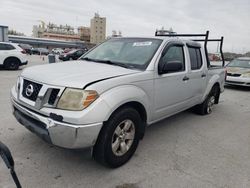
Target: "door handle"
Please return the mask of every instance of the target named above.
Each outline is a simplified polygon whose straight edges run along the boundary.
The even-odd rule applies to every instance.
[[[183,81],[185,81],[189,80],[189,77],[185,76],[183,79]]]
[[[205,75],[207,74],[202,74],[201,76],[202,78],[207,76]]]

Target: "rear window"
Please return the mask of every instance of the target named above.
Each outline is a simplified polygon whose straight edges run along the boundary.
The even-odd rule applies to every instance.
[[[201,68],[202,66],[202,59],[201,55],[200,48],[188,47],[190,58],[191,66],[191,70],[197,70]]]
[[[9,44],[0,44],[0,50],[11,50],[15,49],[15,47]]]

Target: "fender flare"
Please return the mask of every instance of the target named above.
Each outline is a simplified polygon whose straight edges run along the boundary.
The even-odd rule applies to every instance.
[[[204,101],[210,92],[214,85],[218,84],[219,86],[220,91],[221,89],[220,81],[220,77],[219,75],[216,75],[212,76],[207,85],[207,87],[202,98],[202,101]]]
[[[140,103],[144,108],[147,116],[146,123],[150,117],[149,115],[152,114],[151,111],[149,103],[149,98],[145,92],[140,88],[136,86],[132,85],[123,85],[121,86],[120,86],[113,88],[102,94],[102,97],[105,102],[109,107],[110,109],[108,113],[106,114],[105,118],[106,122],[114,112],[120,107],[128,103],[135,102]],[[129,93],[129,97],[125,94]]]

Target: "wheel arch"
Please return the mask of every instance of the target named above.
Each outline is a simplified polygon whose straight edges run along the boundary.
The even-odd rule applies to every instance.
[[[3,62],[4,67],[5,65],[7,60],[12,58],[17,60],[20,66],[21,62],[21,61],[18,57],[14,56],[9,56],[5,58]]]
[[[207,85],[207,87],[204,94],[202,98],[202,101],[204,101],[214,87],[218,88],[218,91],[216,97],[216,104],[218,103],[221,90],[221,86],[220,79],[219,75],[214,75],[209,81]]]
[[[110,114],[109,118],[106,122],[118,111],[124,108],[128,108],[130,107],[136,110],[139,114],[141,118],[142,122],[142,124],[140,128],[140,138],[141,140],[144,136],[147,123],[147,113],[146,109],[143,104],[137,101],[129,101],[131,102],[126,102],[122,104],[118,107]],[[105,127],[105,123],[104,121],[104,125]]]

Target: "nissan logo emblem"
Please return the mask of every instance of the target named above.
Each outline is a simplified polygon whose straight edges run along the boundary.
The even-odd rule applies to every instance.
[[[34,90],[34,88],[32,84],[29,84],[26,89],[25,92],[25,94],[29,97],[33,94]]]

